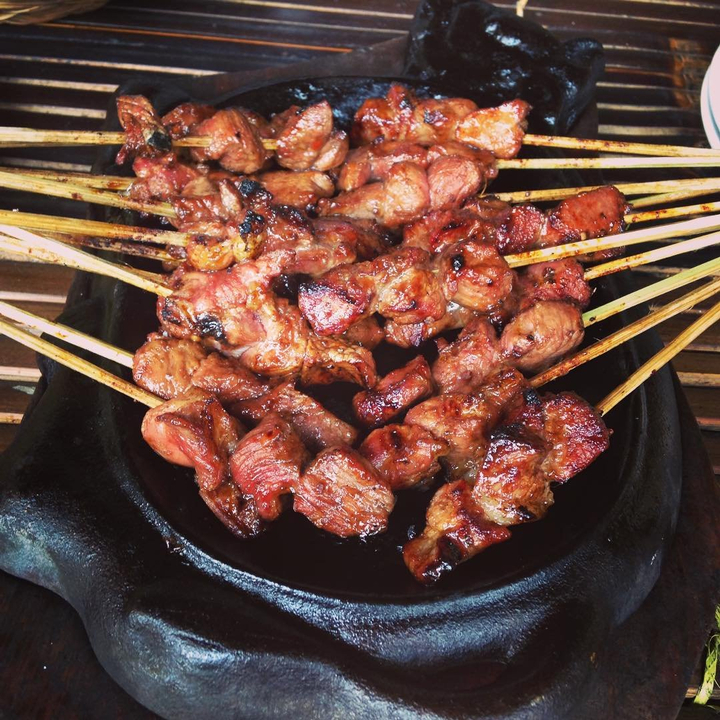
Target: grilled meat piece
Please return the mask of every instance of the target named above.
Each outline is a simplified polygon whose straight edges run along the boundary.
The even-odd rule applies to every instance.
[[[480,388],[487,378],[494,373],[501,364],[500,343],[495,329],[485,318],[475,317],[468,323],[455,341],[451,343],[438,342],[439,348],[439,355],[432,368],[432,376],[441,393],[470,393]]]
[[[398,163],[409,162],[416,164],[423,168],[427,167],[427,149],[415,143],[404,141],[387,141],[374,143],[350,151],[340,171],[338,179],[338,189],[344,192],[355,190],[372,181],[385,180],[388,176],[390,169]]]
[[[239,108],[228,108],[217,112],[209,118],[201,122],[194,130],[196,136],[208,136],[211,144],[205,148],[191,148],[191,155],[198,162],[204,162],[208,160],[217,160],[223,168],[232,172],[250,174],[259,171],[271,157],[271,153],[265,149],[262,140],[271,136],[268,124],[256,114]]]
[[[520,299],[520,307],[524,309],[539,301],[563,300],[575,303],[580,309],[585,309],[589,305],[592,293],[592,289],[584,278],[584,271],[582,265],[572,258],[534,264],[527,267],[518,277],[517,288]]]
[[[499,306],[512,291],[515,274],[493,246],[474,240],[466,240],[447,247],[433,262],[441,278],[444,295],[447,300],[479,312],[488,312]]]
[[[230,457],[230,471],[233,479],[245,497],[252,497],[262,520],[271,521],[277,518],[282,510],[282,496],[293,492],[299,480],[301,469],[307,458],[307,453],[304,446],[290,425],[278,413],[271,413],[264,417],[257,427],[247,433],[240,441]]]
[[[213,116],[217,112],[214,107],[197,103],[186,102],[179,105],[162,117],[162,123],[173,140],[181,139],[194,133],[195,129],[199,124]]]
[[[430,368],[427,362],[422,356],[418,356],[403,366],[387,374],[370,390],[362,391],[353,397],[353,407],[357,418],[366,426],[373,427],[385,424],[402,413],[418,401],[432,394],[433,386]]]
[[[272,171],[262,173],[251,178],[258,182],[273,195],[274,201],[279,204],[293,206],[303,210],[313,207],[320,198],[332,197],[335,191],[333,180],[326,174],[315,170],[297,172],[287,171]]]
[[[171,151],[172,147],[172,140],[158,115],[148,100],[142,95],[123,95],[118,97],[116,102],[119,121],[125,133],[125,142],[116,157],[116,164],[124,164],[126,160],[139,154],[150,156],[162,155]]]
[[[137,385],[167,400],[187,393],[193,386],[193,377],[207,357],[207,352],[197,343],[190,340],[169,338],[154,333],[148,336],[147,340],[136,352],[133,359],[133,379]]]
[[[274,118],[272,124],[277,139],[276,158],[279,165],[292,170],[304,170],[313,169],[323,171],[329,170],[340,165],[345,158],[348,148],[347,136],[344,132],[333,129],[333,116],[331,107],[326,100],[303,109],[293,106]]]
[[[550,489],[550,481],[541,469],[547,450],[541,438],[521,425],[505,425],[491,433],[485,456],[474,477],[473,498],[488,519],[500,525],[513,525],[538,519],[543,516],[553,502],[553,495]]]
[[[216,398],[196,388],[186,395],[169,401],[148,411],[142,423],[142,433],[145,440],[158,454],[171,463],[194,468],[202,499],[210,509],[232,533],[242,538],[254,537],[265,528],[252,498],[245,497],[229,478],[228,459],[237,447],[242,430],[238,422],[225,412]]]
[[[300,478],[295,493],[294,510],[306,516],[317,527],[342,537],[358,536],[362,537],[386,531],[389,516],[394,506],[395,498],[388,484],[381,479],[369,463],[355,451],[347,447],[335,447],[323,451],[312,461]]]
[[[527,103],[521,100],[515,100],[501,104],[499,107],[479,109],[467,115],[458,123],[455,135],[456,139],[473,147],[491,151],[497,158],[506,159],[515,157],[520,151],[527,126],[526,118],[531,108]]]
[[[420,426],[404,424],[390,424],[372,431],[359,447],[360,454],[373,466],[380,476],[389,484],[393,491],[410,488],[430,480],[441,469],[438,460],[448,452],[448,444]]]
[[[489,432],[503,416],[504,409],[520,395],[528,385],[522,375],[514,369],[505,368],[491,376],[485,385],[472,393],[449,393],[433,397],[418,404],[406,413],[405,424],[421,427],[448,444],[447,462],[452,473],[456,475],[466,472],[474,466],[486,447]]]
[[[354,324],[344,333],[338,337],[349,343],[359,345],[371,351],[384,340],[385,334],[384,330],[379,324],[375,317],[371,316],[363,319]]]
[[[388,320],[383,328],[387,342],[405,348],[418,347],[424,342],[447,330],[462,328],[476,316],[474,311],[451,302],[446,307],[446,312],[437,320],[411,324],[402,324]]]
[[[187,185],[194,180],[203,177],[202,171],[195,166],[183,162],[172,152],[156,157],[139,156],[133,160],[133,170],[137,178],[132,183],[129,189],[129,194],[131,198],[144,201],[159,200],[166,200],[180,194]]]
[[[256,398],[265,395],[271,391],[271,385],[244,367],[236,360],[224,357],[217,353],[212,353],[203,360],[193,374],[191,380],[193,385],[213,394],[224,406],[230,406],[241,401]],[[198,347],[199,343],[192,343]]]
[[[427,524],[422,534],[406,543],[403,549],[403,560],[417,581],[427,584],[437,581],[441,576],[488,547],[510,538],[510,531],[505,527],[496,524],[489,520],[473,498],[471,488],[464,479],[442,485],[431,501],[426,514]]]
[[[542,470],[550,481],[563,483],[589,466],[609,445],[610,432],[595,409],[576,394],[569,392],[563,392],[556,395],[548,394],[538,397],[535,392],[526,393],[524,401],[506,418],[508,423],[518,423],[529,428],[544,440],[548,451],[543,461]]]
[[[342,193],[334,198],[321,199],[317,204],[320,215],[342,215],[361,220],[375,220],[386,227],[395,228],[424,215],[430,208],[430,190],[427,173],[420,165],[412,162],[400,162],[390,168],[384,181],[366,185],[349,192]]]
[[[432,99],[419,100],[409,89],[397,84],[391,87],[385,98],[372,98],[365,101],[355,115],[352,131],[352,142],[361,145],[370,143],[379,138],[397,141],[412,141],[426,146],[449,141],[457,141],[492,152],[498,158],[513,158],[520,149],[527,124],[526,117],[531,107],[520,99],[508,102],[496,108],[479,109],[472,101],[460,98]]]
[[[310,332],[308,339],[300,375],[302,385],[329,384],[339,381],[352,383],[365,387],[374,387],[377,381],[375,363],[371,352],[367,348],[350,343],[340,338],[318,337]]]
[[[276,412],[288,422],[306,447],[313,452],[340,445],[352,445],[357,438],[357,431],[350,425],[336,417],[320,403],[307,395],[295,389],[292,382],[286,382],[276,387],[268,393],[253,399],[245,400],[235,403],[232,407],[232,412],[242,419],[259,422],[270,412]]]
[[[500,339],[501,352],[504,359],[523,372],[538,372],[546,368],[578,346],[583,341],[584,331],[581,312],[576,305],[565,301],[539,301],[518,314],[505,327]]]

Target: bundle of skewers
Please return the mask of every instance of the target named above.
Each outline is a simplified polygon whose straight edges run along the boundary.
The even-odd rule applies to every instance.
[[[669,318],[698,305],[720,291],[720,257],[679,272],[617,300],[589,309],[596,278],[715,245],[720,239],[720,203],[713,202],[647,211],[637,209],[708,195],[719,188],[716,178],[490,194],[487,188],[498,173],[510,168],[718,166],[720,154],[700,149],[582,140],[526,134],[527,104],[519,100],[483,110],[467,99],[419,99],[397,84],[382,98],[370,98],[357,111],[350,135],[335,127],[329,103],[290,108],[268,120],[251,111],[185,103],[161,118],[144,96],[120,96],[117,110],[124,133],[69,133],[0,128],[0,144],[122,144],[117,163],[132,162],[135,178],[2,169],[0,185],[130,210],[161,222],[157,228],[0,211],[0,251],[112,277],[156,295],[159,329],[133,354],[0,302],[0,332],[149,406],[141,431],[152,448],[168,461],[194,469],[201,498],[233,534],[247,539],[265,530],[289,505],[319,528],[344,538],[384,532],[398,492],[430,486],[442,469],[445,478],[430,500],[425,529],[403,547],[404,562],[416,579],[427,584],[492,545],[510,538],[510,527],[542,518],[553,503],[553,487],[584,471],[608,446],[611,436],[601,417],[720,317],[720,304],[714,306],[595,407],[571,392],[543,393],[539,388]],[[587,326],[706,277],[711,281],[581,350]],[[357,384],[352,425],[336,416],[303,389],[338,382]],[[628,157],[553,160],[516,158],[523,144],[629,153]],[[132,369],[134,384],[20,328],[38,330]],[[382,342],[418,351],[409,362],[379,377],[374,354]],[[79,245],[158,260],[155,273],[98,257]],[[623,256],[624,247],[660,241],[659,249]],[[529,203],[560,201],[548,211]],[[431,363],[424,352],[433,343],[436,351]],[[631,209],[627,196],[642,196]]]

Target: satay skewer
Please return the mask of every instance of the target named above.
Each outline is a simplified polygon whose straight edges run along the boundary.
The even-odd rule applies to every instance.
[[[11,323],[0,319],[0,333],[54,360],[63,365],[124,394],[134,400],[151,408],[162,404],[162,399],[98,366],[30,333]]]
[[[158,275],[107,261],[58,241],[47,238],[10,226],[0,225],[0,249],[37,258],[42,261],[58,264],[78,270],[87,271],[121,280],[129,284],[165,297],[172,294],[172,290],[157,279]]]
[[[686,199],[720,191],[720,178],[689,179],[625,183],[615,183],[614,187],[627,196],[646,195],[632,203],[634,208]],[[0,167],[0,172],[33,176],[47,180],[79,184],[87,187],[118,191],[127,190],[138,178],[52,170],[9,167]],[[574,187],[495,193],[486,193],[506,202],[538,202],[560,200],[585,192],[600,189],[603,185],[587,185]]]
[[[510,267],[516,267],[581,255],[607,249],[697,234],[707,231],[720,230],[720,213],[688,220],[640,229],[613,235],[543,248],[505,256],[506,261]]]
[[[624,217],[626,223],[631,224],[682,217],[690,217],[708,213],[712,213],[720,211],[720,202],[708,202],[693,205],[667,208],[649,211],[627,213]]]
[[[599,322],[618,313],[653,299],[663,294],[687,285],[700,279],[720,273],[720,258],[716,258],[694,267],[689,268],[642,288],[627,295],[585,312],[582,317],[583,324],[586,328],[594,323]]]
[[[601,415],[605,415],[614,407],[662,367],[669,362],[695,339],[720,319],[720,303],[716,303],[713,307],[706,311],[703,315],[684,330],[661,350],[636,370],[619,386],[608,395],[596,406]]]
[[[132,367],[133,361],[133,354],[116,347],[65,325],[45,319],[28,311],[16,307],[6,302],[0,301],[0,314],[8,319],[67,342],[72,345],[92,352],[106,359],[114,361],[126,367]]]
[[[606,337],[568,357],[541,373],[531,378],[530,383],[533,387],[539,387],[566,374],[575,368],[621,345],[628,340],[672,317],[691,308],[710,297],[720,292],[720,279],[716,279],[692,291],[641,318]]]
[[[720,152],[710,149],[662,144],[636,143],[533,134],[524,134],[523,145],[563,148],[594,152],[603,152],[647,156],[661,156],[685,158],[720,158]],[[0,127],[0,144],[7,146],[32,144],[37,145],[120,145],[125,143],[125,132],[94,131],[36,130],[31,128]],[[189,136],[172,142],[175,147],[208,147],[211,139],[206,136]],[[265,149],[275,149],[276,141],[272,139],[262,139]]]

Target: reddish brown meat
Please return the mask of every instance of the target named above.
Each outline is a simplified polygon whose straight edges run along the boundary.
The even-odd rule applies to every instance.
[[[319,528],[343,537],[372,535],[386,530],[389,516],[394,506],[395,499],[388,484],[380,478],[370,464],[355,451],[347,447],[336,447],[321,452],[302,474],[296,490],[294,510],[304,515]]]
[[[330,199],[319,200],[318,208],[321,215],[342,215],[361,220],[375,220],[387,227],[398,227],[424,215],[430,207],[430,190],[426,172],[421,166],[411,162],[401,162],[392,166],[383,182],[372,183]]]
[[[309,336],[300,376],[303,385],[323,384],[330,384],[334,382],[348,382],[365,387],[374,387],[377,381],[375,363],[370,350],[359,345],[352,344],[341,338],[317,337],[311,333]]]
[[[225,412],[217,399],[210,394],[198,389],[192,389],[183,396],[170,400],[152,409],[146,413],[142,426],[143,437],[154,450],[169,462],[195,469],[199,486],[210,491],[216,488],[226,479],[228,457],[237,445],[242,430],[238,423]]]
[[[420,426],[403,424],[390,424],[372,431],[360,446],[359,452],[375,469],[381,477],[389,484],[393,491],[409,488],[429,480],[440,471],[439,458],[448,453],[448,444]]]
[[[192,376],[193,385],[213,394],[225,405],[232,405],[241,401],[259,397],[270,392],[270,385],[245,368],[236,360],[224,357],[217,353],[212,353],[202,361]],[[193,343],[196,347],[200,347],[198,343]]]
[[[582,343],[584,332],[581,312],[575,304],[563,301],[539,301],[520,313],[504,328],[500,341],[503,358],[520,370],[527,373],[540,371],[548,367]]]
[[[365,318],[354,324],[343,334],[339,337],[349,343],[360,345],[368,350],[372,350],[384,340],[385,336],[384,330],[379,324],[375,317],[371,316]]]
[[[501,362],[499,339],[494,327],[484,318],[476,317],[469,322],[455,342],[440,345],[439,355],[432,368],[433,378],[441,393],[470,393],[480,388],[489,376],[496,372]]]
[[[426,516],[427,524],[421,535],[406,543],[403,549],[403,558],[407,567],[418,581],[427,584],[434,582],[442,575],[492,545],[509,539],[511,533],[507,528],[492,523],[473,499],[471,488],[463,479],[442,486],[431,500]]]
[[[171,137],[175,140],[183,138],[193,133],[198,125],[211,117],[216,113],[216,109],[212,106],[188,102],[179,105],[162,117],[162,123]]]
[[[490,223],[480,218],[473,210],[455,208],[448,210],[433,211],[403,228],[403,242],[405,246],[419,247],[434,255],[462,240],[477,240],[495,245],[496,241],[495,227]]]
[[[200,123],[194,130],[196,136],[208,136],[211,144],[205,148],[192,148],[191,153],[195,161],[217,160],[223,168],[232,172],[249,174],[259,171],[270,157],[270,153],[263,146],[263,137],[269,137],[269,130],[264,122],[256,114],[237,108],[229,108],[217,112],[211,117]]]
[[[403,86],[393,85],[385,98],[372,98],[365,101],[356,113],[352,133],[353,141],[357,144],[368,144],[379,138],[387,140],[404,140],[429,145],[450,141],[458,141],[492,152],[496,157],[507,158],[514,157],[520,149],[527,123],[526,118],[531,106],[520,100],[511,101],[496,108],[478,109],[476,104],[469,100],[458,98],[418,100],[412,92]]]
[[[542,469],[549,481],[564,482],[588,467],[609,445],[609,431],[596,410],[584,400],[573,393],[565,392],[555,395],[549,394],[539,398],[534,394],[528,395],[525,401],[508,417],[508,422],[520,423],[528,427],[543,439],[548,450],[542,465]]]
[[[438,319],[445,314],[446,302],[437,279],[430,266],[427,254],[416,248],[401,248],[379,256],[373,261],[338,267],[313,281],[301,284],[298,299],[299,307],[315,332],[320,335],[342,334],[354,323],[376,312],[387,318],[402,323],[419,322],[428,319]]]
[[[298,172],[284,171],[265,172],[253,178],[261,183],[263,187],[271,193],[275,202],[281,204],[294,206],[304,210],[315,205],[320,198],[331,197],[335,191],[335,187],[331,178],[324,173],[312,170]]]
[[[489,432],[500,420],[506,407],[528,386],[520,373],[511,369],[505,369],[493,375],[483,387],[473,393],[450,393],[430,398],[411,409],[405,417],[405,424],[420,426],[438,438],[447,442],[449,449],[447,458],[451,471],[456,474],[460,474],[472,468],[485,449]]]
[[[486,108],[474,111],[467,115],[459,122],[455,135],[456,139],[473,147],[489,150],[498,158],[507,159],[515,157],[520,150],[527,126],[526,118],[531,108],[526,102],[518,99],[493,108]]]
[[[276,413],[271,413],[264,417],[258,426],[246,434],[240,441],[230,457],[230,468],[232,478],[245,496],[252,497],[262,519],[269,521],[276,519],[282,511],[282,496],[292,492],[299,481],[301,468],[307,457],[305,448],[291,426]]]
[[[136,352],[133,359],[133,378],[136,384],[154,394],[167,400],[188,392],[193,386],[193,376],[207,356],[206,351],[197,343],[190,340],[167,338],[157,334],[151,334],[148,339]]]
[[[584,310],[589,304],[593,290],[584,278],[584,269],[576,260],[569,258],[560,260],[533,264],[527,267],[520,275],[518,279],[517,288],[521,301],[521,308],[526,308],[538,301],[563,300],[572,302]]]
[[[138,156],[133,162],[133,170],[138,179],[133,181],[128,191],[129,195],[134,199],[146,201],[157,200],[168,200],[180,194],[189,183],[203,176],[200,170],[196,167],[180,161],[174,153],[168,153],[157,157]]]
[[[492,246],[476,240],[466,240],[447,247],[435,260],[434,264],[442,280],[443,293],[447,300],[479,312],[487,313],[500,305],[513,289],[514,274],[506,262]]]
[[[150,156],[164,155],[172,149],[172,140],[159,117],[149,101],[142,95],[120,95],[116,102],[119,121],[125,133],[125,143],[117,155],[116,164],[124,164],[126,160],[139,154]]]
[[[341,164],[346,156],[348,146],[345,134],[340,131],[334,131],[332,109],[326,100],[303,109],[294,106],[272,120],[277,139],[276,158],[280,166],[293,170],[328,170]]]
[[[418,401],[432,394],[433,386],[430,368],[427,362],[422,356],[418,356],[402,367],[392,371],[386,375],[370,390],[359,392],[353,398],[353,407],[357,418],[366,426],[373,427],[385,424],[405,411]]]
[[[387,342],[404,348],[417,347],[426,341],[447,330],[452,330],[464,327],[475,315],[474,311],[460,306],[455,303],[449,303],[446,308],[446,312],[438,320],[412,324],[401,324],[391,321],[387,321],[383,328]]]
[[[441,157],[431,163],[427,170],[427,179],[430,197],[430,209],[434,211],[447,209],[458,206],[472,195],[478,192],[485,178],[476,162],[469,158],[454,155]]]
[[[291,381],[278,386],[268,393],[257,398],[236,403],[232,408],[233,413],[244,419],[258,422],[271,411],[277,412],[290,424],[305,446],[313,452],[340,445],[352,445],[357,437],[357,431],[350,425],[339,419],[317,401],[294,388]]]
[[[427,150],[421,146],[407,141],[389,141],[375,143],[350,151],[340,171],[338,182],[338,189],[345,192],[357,189],[370,182],[386,179],[391,168],[396,164],[402,162],[411,162],[423,167],[427,166]]]
[[[492,432],[483,461],[474,477],[473,499],[483,510],[487,518],[500,525],[512,525],[540,519],[554,501],[549,485],[549,480],[541,468],[547,449],[541,438],[520,425],[507,425]]]
[[[603,237],[607,235],[619,233],[624,230],[624,216],[628,209],[624,196],[614,186],[606,186],[563,200],[548,214],[545,228],[540,239],[540,247],[553,246],[583,239]],[[593,255],[596,260],[622,253],[621,248]]]

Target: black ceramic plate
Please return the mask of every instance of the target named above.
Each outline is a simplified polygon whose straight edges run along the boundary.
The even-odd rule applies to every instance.
[[[611,448],[588,471],[556,491],[556,504],[543,522],[513,529],[513,538],[465,564],[432,589],[417,585],[405,570],[399,551],[410,526],[420,524],[430,493],[403,493],[387,534],[364,541],[338,541],[289,512],[262,537],[242,543],[229,534],[200,501],[191,474],[161,461],[143,442],[139,430],[143,408],[66,370],[45,366],[47,377],[15,443],[2,460],[4,480],[0,489],[0,563],[3,568],[51,588],[67,598],[81,615],[99,659],[116,680],[141,702],[165,717],[418,717],[560,717],[582,701],[594,656],[611,630],[635,610],[655,582],[676,518],[681,463],[674,392],[667,372],[661,372],[607,418],[614,433]],[[132,351],[155,326],[152,297],[108,280],[80,276],[73,287],[65,321]],[[356,108],[360,100],[385,88],[374,79],[328,78],[265,88],[225,100],[268,113],[326,96],[337,108]],[[562,382],[593,402],[601,398],[659,346],[652,334],[610,353]],[[184,99],[175,89],[135,86],[132,91],[145,91],[160,108]],[[629,290],[622,282],[606,281],[597,288],[596,304]],[[593,327],[592,335],[613,331],[627,316]]]

